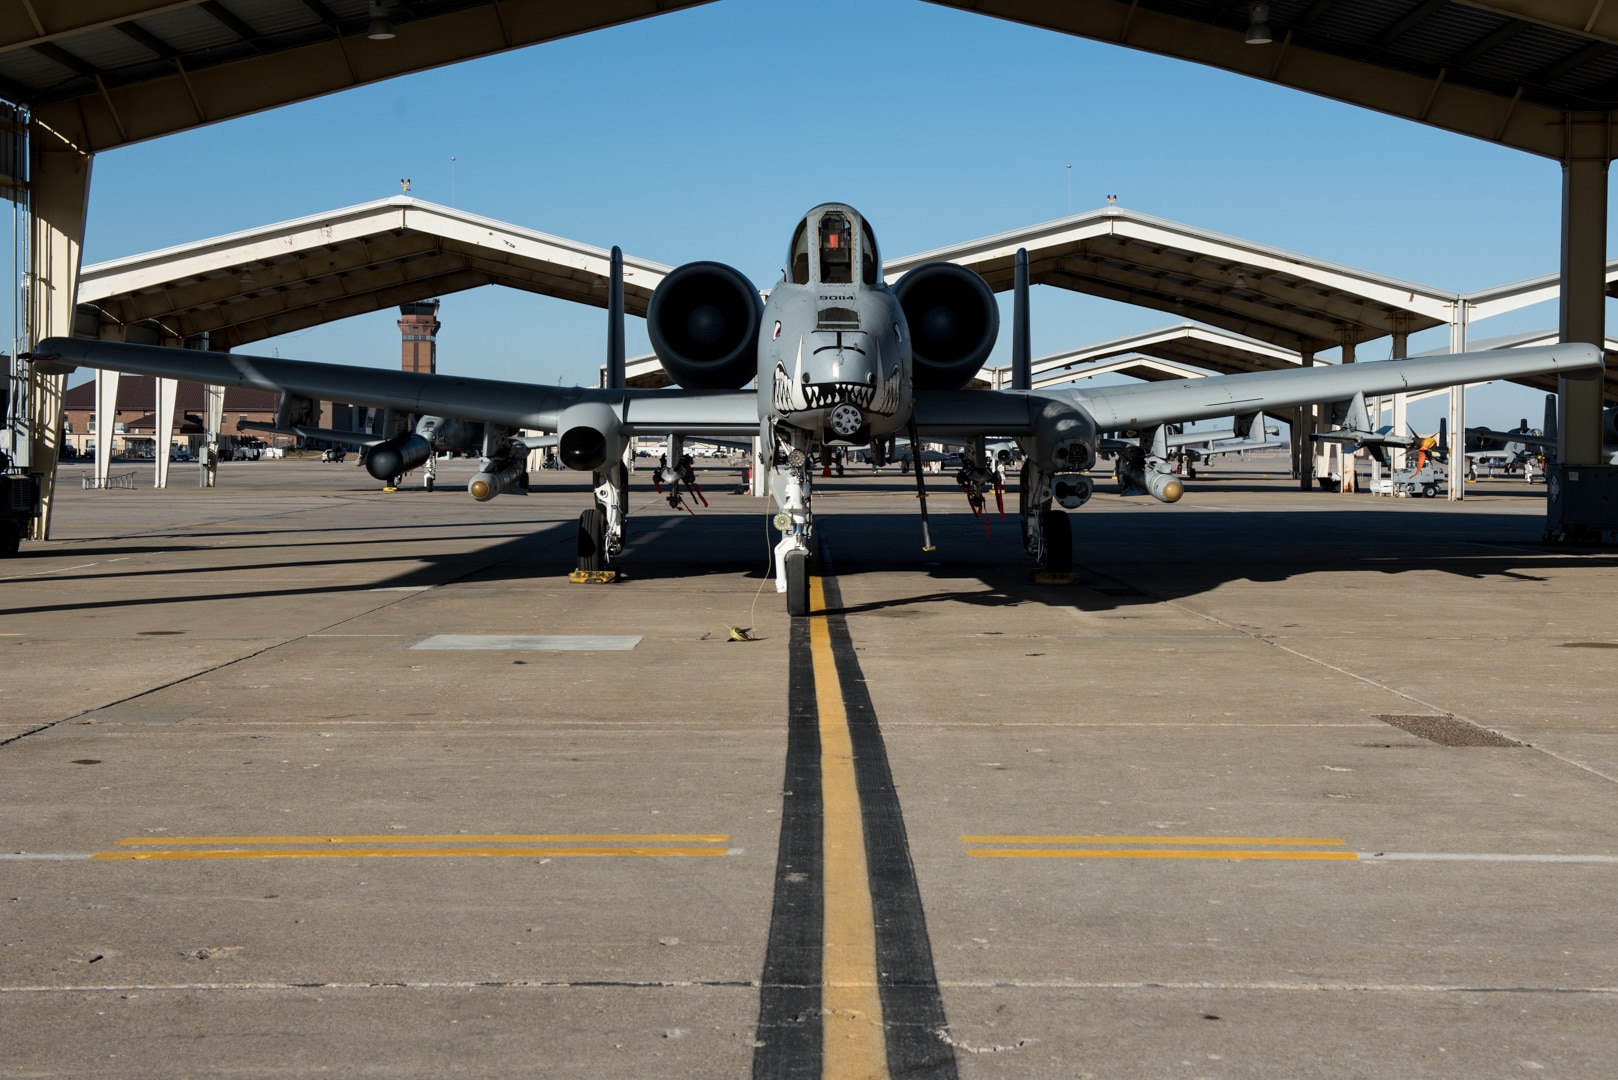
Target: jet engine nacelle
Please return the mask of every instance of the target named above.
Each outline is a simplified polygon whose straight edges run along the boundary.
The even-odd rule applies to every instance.
[[[663,367],[678,384],[689,389],[737,390],[757,376],[757,344],[763,306],[757,289],[741,272],[717,262],[697,262],[681,265],[664,278],[651,297],[647,315],[647,327],[652,346]]]
[[[1610,445],[1618,444],[1618,407],[1604,409],[1603,418],[1603,441]]]
[[[908,324],[913,362],[913,385],[919,389],[955,390],[963,388],[978,372],[994,346],[998,334],[999,312],[991,289],[978,273],[953,263],[936,262],[919,265],[904,274],[893,289]]]
[[[386,482],[423,465],[432,454],[432,447],[428,440],[414,433],[407,433],[372,446],[366,454],[365,463],[368,473],[377,480]]]

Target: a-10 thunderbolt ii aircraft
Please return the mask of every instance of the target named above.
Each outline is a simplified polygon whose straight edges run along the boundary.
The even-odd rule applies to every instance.
[[[815,524],[812,495],[815,454],[867,446],[877,464],[891,456],[895,438],[955,437],[967,444],[965,484],[993,485],[983,448],[988,437],[1014,439],[1024,454],[1017,501],[1026,553],[1046,571],[1069,571],[1073,544],[1067,513],[1089,500],[1098,431],[1133,430],[1139,434],[1118,463],[1123,480],[1169,503],[1182,493],[1169,461],[1165,425],[1235,415],[1238,430],[1250,430],[1263,412],[1322,402],[1347,405],[1366,396],[1525,375],[1601,368],[1601,350],[1578,344],[1103,387],[1030,390],[1026,256],[1017,258],[1012,390],[966,389],[995,344],[1000,321],[993,293],[977,273],[944,261],[917,266],[889,287],[873,231],[854,207],[828,202],[809,211],[792,232],[784,275],[765,299],[741,272],[714,262],[690,262],[672,271],[653,292],[646,319],[654,350],[680,389],[623,388],[622,283],[617,271],[609,285],[608,388],[570,388],[65,338],[39,342],[32,359],[56,372],[80,365],[277,391],[279,426],[295,429],[323,399],[370,405],[406,419],[400,434],[370,450],[391,474],[420,466],[433,451],[433,441],[410,428],[432,420],[474,425],[484,466],[468,487],[481,500],[522,482],[527,446],[517,428],[552,433],[563,465],[592,475],[595,504],[579,517],[580,570],[600,570],[620,557],[625,541],[631,444],[637,435],[761,437],[760,462],[777,508],[776,578],[792,615],[807,614]]]

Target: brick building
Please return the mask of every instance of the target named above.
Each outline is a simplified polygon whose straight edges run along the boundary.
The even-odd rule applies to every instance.
[[[156,389],[154,376],[125,375],[120,380],[111,446],[115,455],[151,456],[154,451]],[[441,301],[434,299],[400,306],[401,370],[436,375],[436,335],[442,326],[437,317]],[[97,444],[94,380],[68,390],[63,404],[66,415],[65,445],[72,447],[76,455],[84,455]],[[195,452],[206,435],[205,398],[202,383],[179,382],[170,447],[185,446]],[[275,392],[226,387],[222,438],[228,440],[239,422],[274,423],[278,402]],[[342,431],[367,430],[371,410],[342,403],[322,402],[319,426]],[[290,448],[298,442],[294,437],[252,432],[269,445]]]
[[[153,376],[121,375],[110,444],[115,455],[131,453],[144,457],[153,454],[156,396],[156,380]],[[63,399],[66,418],[64,441],[80,456],[99,443],[102,433],[96,432],[96,384],[92,380],[68,390]],[[201,383],[181,382],[177,386],[174,427],[170,440],[170,447],[185,446],[194,451],[202,444],[206,423],[205,393]],[[279,398],[274,392],[228,386],[225,393],[223,430],[228,434],[240,420],[274,423]],[[265,438],[272,445],[291,446],[294,440],[288,437]]]

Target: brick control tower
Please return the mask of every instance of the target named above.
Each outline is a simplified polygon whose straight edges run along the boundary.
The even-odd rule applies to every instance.
[[[442,326],[437,318],[440,302],[435,300],[400,305],[401,318],[397,324],[402,334],[402,371],[436,374],[436,335]]]

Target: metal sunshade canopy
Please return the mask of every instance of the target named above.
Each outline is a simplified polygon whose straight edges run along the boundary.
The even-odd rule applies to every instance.
[[[1556,159],[1612,160],[1611,111],[1618,107],[1618,6],[1595,0],[1270,0],[1268,22],[1273,42],[1248,45],[1249,4],[1195,0],[1087,0],[1060,4],[1049,0],[929,0],[934,3],[1214,67]]]
[[[997,292],[1012,288],[1014,254],[1019,247],[1029,250],[1030,281],[1168,312],[1298,352],[1316,352],[1397,332],[1411,333],[1452,321],[1456,294],[1111,206],[1030,227],[889,261],[885,267],[890,282],[920,263],[937,260],[953,261],[978,271]]]
[[[97,323],[134,324],[154,320],[175,338],[209,333],[211,348],[227,349],[355,315],[490,284],[606,307],[609,251],[404,196],[395,197],[84,268],[80,279],[78,303]],[[671,268],[642,259],[625,256],[625,307],[631,314],[644,315],[652,292]]]
[[[29,107],[38,125],[79,151],[92,153],[415,72],[582,33],[704,3],[710,0],[599,0],[595,3],[525,0],[388,0],[395,38],[375,41],[366,36],[371,16],[367,0],[5,0],[0,5],[0,97]]]

